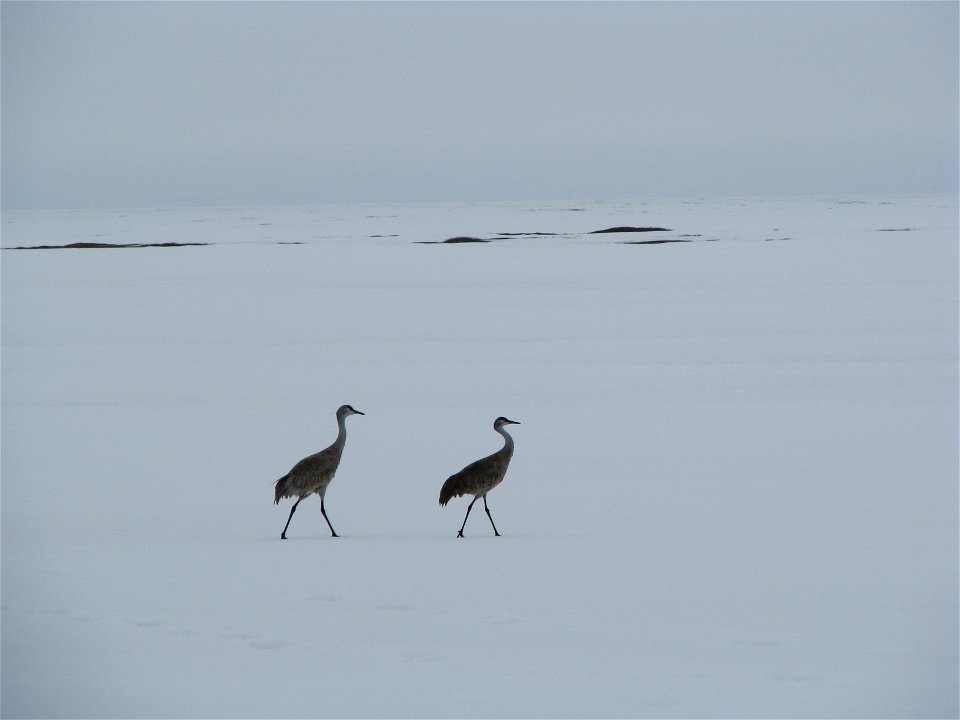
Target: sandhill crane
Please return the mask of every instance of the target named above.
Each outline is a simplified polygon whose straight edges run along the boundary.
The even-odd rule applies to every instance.
[[[280,499],[290,497],[298,498],[291,509],[287,522],[281,535],[281,539],[286,539],[286,532],[295,511],[301,500],[315,493],[319,495],[321,500],[321,512],[329,527],[333,537],[338,537],[327,516],[324,503],[324,496],[327,488],[334,476],[339,464],[346,439],[345,419],[354,414],[365,415],[349,405],[343,405],[337,411],[338,434],[334,443],[325,449],[302,459],[284,476],[275,482],[275,504],[279,503]]]
[[[444,507],[451,498],[469,494],[474,495],[474,499],[470,502],[461,528],[456,536],[462,539],[466,522],[473,505],[479,497],[483,497],[484,507],[496,536],[501,536],[494,523],[487,504],[486,495],[503,480],[513,453],[514,445],[512,437],[504,430],[504,426],[510,424],[521,424],[501,416],[496,419],[493,426],[495,431],[501,434],[505,440],[504,446],[498,451],[467,466],[462,470],[448,478],[443,484],[439,498],[439,504]]]

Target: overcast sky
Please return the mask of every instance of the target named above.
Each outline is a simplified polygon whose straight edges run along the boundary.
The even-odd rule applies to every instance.
[[[957,2],[559,3],[2,2],[2,196],[4,209],[28,208],[286,204],[344,202],[641,198],[775,194],[957,192],[958,172],[958,11]]]

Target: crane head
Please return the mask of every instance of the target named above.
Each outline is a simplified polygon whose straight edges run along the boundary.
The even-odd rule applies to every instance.
[[[338,409],[337,414],[338,417],[348,417],[355,414],[364,415],[364,413],[355,409],[349,405],[343,405]]]
[[[503,425],[514,424],[520,424],[519,422],[510,420],[502,416],[496,419],[494,423],[494,428],[496,429],[502,427]]]

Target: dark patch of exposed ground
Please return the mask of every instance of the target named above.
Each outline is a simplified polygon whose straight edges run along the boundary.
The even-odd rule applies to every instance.
[[[672,238],[668,239],[662,239],[642,241],[625,241],[620,244],[635,245],[651,245],[675,243],[686,243],[692,241],[688,239],[676,238]]]
[[[655,232],[669,232],[670,229],[659,227],[641,227],[619,226],[600,230],[593,231],[588,234],[619,233]]]
[[[417,244],[454,244],[477,243],[487,243],[491,240],[465,236],[459,236],[440,241],[417,241]]]
[[[551,236],[557,236],[557,233],[545,232],[528,232],[520,233],[515,232],[511,233],[499,233],[499,237],[528,237]]]
[[[452,237],[441,241],[417,241],[417,244],[445,244],[468,243],[484,243],[499,240],[527,237],[531,238],[546,237],[567,237],[581,233],[530,232],[502,232],[491,238],[481,238],[469,236]],[[584,234],[627,233],[658,232],[671,232],[669,228],[655,227],[635,227],[621,226],[594,231]],[[658,240],[632,244],[653,244],[667,242],[680,242],[685,240]]]
[[[26,250],[47,249],[104,249],[127,248],[162,247],[206,246],[211,243],[192,242],[182,243],[173,242],[157,243],[128,243],[122,244],[87,242],[77,242],[64,245],[52,245],[22,246],[4,249]]]

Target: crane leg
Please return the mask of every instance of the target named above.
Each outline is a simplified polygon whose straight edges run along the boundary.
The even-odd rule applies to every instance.
[[[487,504],[486,496],[484,496],[484,508],[487,515],[495,532],[495,536],[501,536],[497,529],[493,521],[492,516],[488,507]]]
[[[286,524],[281,535],[281,539],[286,539],[286,532],[289,526],[290,522],[297,507],[302,498],[299,498],[292,507]]]
[[[462,538],[464,537],[463,533],[467,519],[468,518],[473,505],[478,498],[474,496],[474,498],[469,505],[461,528],[458,533],[457,537]]]
[[[331,531],[333,537],[339,537],[337,533],[334,530],[328,518],[325,510],[324,501],[323,497],[321,497],[321,512],[328,525],[328,526]]]

